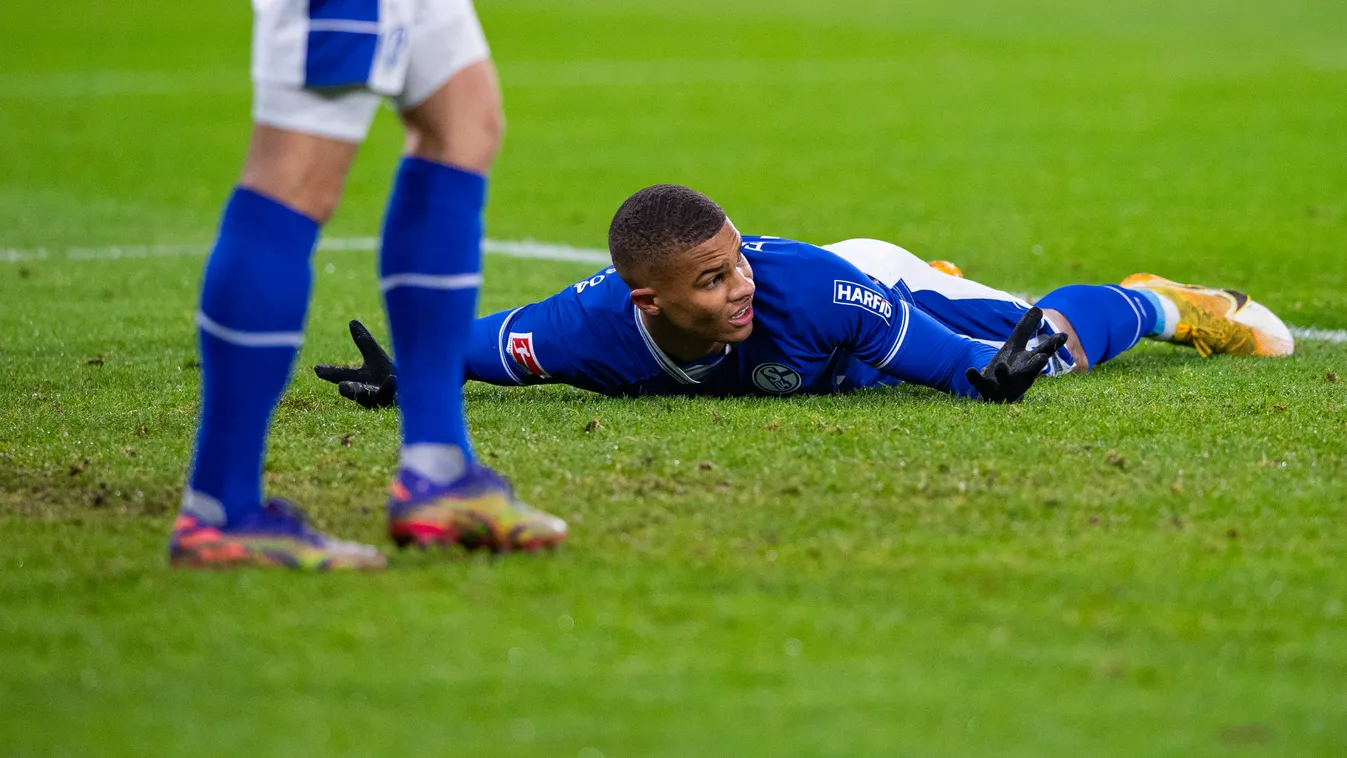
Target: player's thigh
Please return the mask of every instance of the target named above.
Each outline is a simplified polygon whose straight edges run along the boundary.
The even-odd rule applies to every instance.
[[[314,3],[307,0],[255,0],[252,57],[254,135],[244,172],[243,184],[269,195],[323,222],[335,208],[358,144],[364,140],[381,101],[376,89],[381,86],[401,91],[406,56],[389,55],[387,42],[402,33],[397,13],[387,13],[379,0],[352,0],[340,3]]]
[[[910,289],[943,293],[954,299],[980,299],[1016,303],[1024,310],[1030,305],[1014,295],[966,278],[951,275],[931,267],[927,262],[903,248],[888,242],[872,239],[852,239],[824,246],[828,250],[847,260],[868,275],[891,287],[897,287],[900,280]]]
[[[884,241],[869,239],[855,239],[824,246],[828,250],[850,262],[863,272],[889,287],[960,334],[983,340],[1004,340],[1030,306],[1027,302],[1009,293],[960,277],[953,276],[932,268],[924,261],[905,249]]]
[[[407,154],[485,174],[490,170],[503,138],[504,120],[494,67],[490,60],[481,60],[460,71],[421,104],[403,114],[407,130]]]
[[[504,121],[500,89],[486,39],[471,0],[419,0],[421,6],[410,37],[411,50],[405,89],[394,101],[402,115],[408,132],[407,152],[412,155],[485,173],[490,168],[503,137]]]
[[[857,238],[822,246],[847,261],[869,276],[892,288],[906,275],[912,275],[918,267],[926,267],[925,263],[912,253],[894,244],[875,239]]]
[[[365,106],[356,96],[375,98],[372,105],[377,109],[378,97],[365,92],[346,93],[344,104],[316,93],[260,83],[256,89],[256,104],[266,106],[255,110],[254,126],[241,181],[242,185],[273,198],[319,222],[327,222],[339,202],[346,178],[360,143],[348,133],[334,135],[332,128],[310,128],[311,124],[341,123],[340,114],[353,105]],[[359,118],[351,118],[347,123],[355,123]],[[332,117],[323,121],[324,112]]]

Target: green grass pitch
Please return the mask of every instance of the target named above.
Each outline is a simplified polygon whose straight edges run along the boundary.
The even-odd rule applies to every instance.
[[[205,244],[243,157],[249,118],[247,2],[6,0],[0,31],[0,755],[841,755],[1342,755],[1347,752],[1347,387],[1347,345],[1307,340],[1288,361],[1215,360],[1148,344],[1092,375],[1041,383],[1022,406],[986,407],[910,388],[807,400],[611,401],[576,391],[467,388],[470,420],[482,455],[517,481],[527,498],[572,522],[573,538],[558,554],[504,558],[396,554],[382,576],[170,573],[163,551],[187,456],[198,388],[192,325],[201,256],[82,260],[70,247]],[[629,192],[653,182],[687,182],[721,201],[742,230],[822,242],[868,235],[962,264],[970,276],[1013,291],[1042,292],[1059,283],[1115,281],[1137,270],[1245,289],[1299,327],[1347,328],[1347,11],[1340,0],[1014,0],[867,2],[860,0],[479,0],[505,86],[510,133],[492,182],[489,236],[601,247],[611,212]],[[397,418],[342,403],[305,367],[352,356],[343,322],[357,316],[384,333],[371,253],[322,252],[303,366],[279,411],[266,475],[270,490],[304,502],[324,529],[379,542]],[[373,236],[400,143],[395,118],[381,113],[329,236]],[[594,266],[488,256],[484,310],[549,295]]]

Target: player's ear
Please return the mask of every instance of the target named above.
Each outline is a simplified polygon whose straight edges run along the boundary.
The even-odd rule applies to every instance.
[[[644,313],[649,316],[657,316],[661,314],[661,309],[657,303],[655,292],[649,288],[638,288],[632,290],[630,296],[631,301]]]

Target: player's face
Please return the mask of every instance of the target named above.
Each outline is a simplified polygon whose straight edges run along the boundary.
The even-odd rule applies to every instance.
[[[741,236],[728,219],[719,232],[709,240],[677,256],[669,262],[663,273],[657,294],[659,305],[669,324],[682,331],[712,342],[738,343],[747,339],[752,332],[754,314],[752,305],[755,288],[751,267],[740,251]]]

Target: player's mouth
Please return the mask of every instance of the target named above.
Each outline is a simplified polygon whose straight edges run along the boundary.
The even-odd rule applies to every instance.
[[[754,313],[751,299],[745,306],[730,317],[728,322],[737,327],[742,327],[748,325],[753,321]]]

